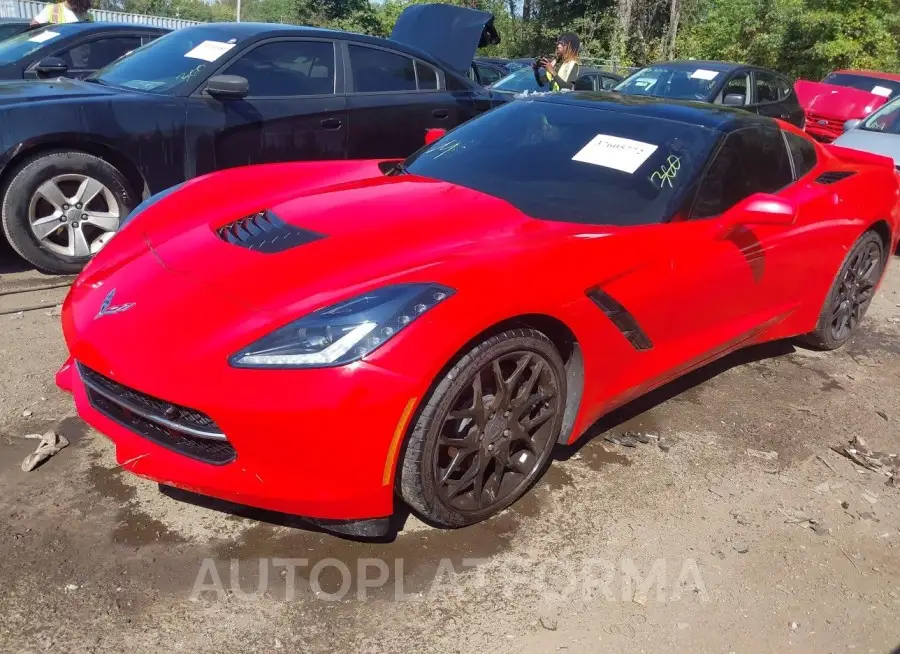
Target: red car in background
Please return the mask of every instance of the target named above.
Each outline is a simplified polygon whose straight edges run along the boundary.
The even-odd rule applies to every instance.
[[[799,102],[806,112],[806,132],[821,141],[830,142],[843,133],[843,125],[847,120],[864,118],[880,107],[900,92],[900,75],[873,71],[856,71],[842,70],[830,73],[820,82],[800,80],[795,83],[795,89]]]

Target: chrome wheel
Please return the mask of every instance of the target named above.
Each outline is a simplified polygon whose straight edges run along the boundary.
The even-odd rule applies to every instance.
[[[108,187],[92,177],[80,174],[66,174],[53,177],[40,185],[30,200],[28,211],[29,226],[42,247],[54,253],[70,257],[83,258],[95,255],[118,229],[121,216],[116,198]]]
[[[839,287],[831,308],[831,325],[832,337],[839,341],[845,339],[853,331],[864,315],[874,295],[874,290],[881,271],[881,251],[877,242],[870,242],[853,254],[839,282]]]
[[[490,514],[494,508],[522,492],[541,471],[554,445],[556,432],[564,407],[560,380],[554,366],[539,353],[520,350],[499,356],[480,369],[466,387],[458,393],[442,423],[438,437],[437,450],[432,462],[437,495],[444,504],[462,515]]]

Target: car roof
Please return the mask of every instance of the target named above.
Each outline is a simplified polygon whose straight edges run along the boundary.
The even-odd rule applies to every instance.
[[[30,22],[28,19],[20,18],[10,18],[0,17],[0,23],[8,24],[11,23],[22,24],[26,24]]]
[[[535,101],[581,106],[600,110],[634,114],[642,117],[663,119],[685,123],[725,132],[754,125],[765,125],[772,126],[776,124],[773,119],[761,116],[742,109],[701,102],[676,100],[646,96],[625,95],[612,92],[599,92],[585,91],[534,96]]]
[[[900,74],[896,74],[878,71],[866,70],[838,70],[833,72],[833,74],[849,74],[887,80],[900,82]]]
[[[67,23],[56,25],[44,24],[46,25],[35,26],[35,30],[41,27],[53,27],[53,29],[62,29],[68,34],[73,34],[81,32],[100,31],[108,31],[125,29],[132,30],[152,32],[169,32],[171,29],[159,26],[155,26],[131,23],[100,22],[86,21],[84,22]]]
[[[438,66],[447,67],[431,54],[398,41],[351,32],[326,28],[308,26],[246,22],[217,22],[215,23],[204,23],[181,28],[179,32],[198,29],[218,31],[229,38],[254,38],[288,36],[301,36],[340,39],[379,46],[388,46],[395,50],[405,53],[410,56],[419,58]]]
[[[727,72],[739,69],[750,69],[771,72],[783,77],[784,75],[775,71],[757,65],[710,60],[675,60],[673,61],[660,61],[652,63],[647,66],[662,67],[667,67],[682,70],[688,70],[702,68],[722,72]]]

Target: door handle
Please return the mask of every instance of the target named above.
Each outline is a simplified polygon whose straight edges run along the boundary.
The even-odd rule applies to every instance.
[[[445,119],[449,117],[449,111],[446,109],[436,109],[432,111],[432,115],[436,118],[441,119]]]
[[[330,130],[335,130],[339,129],[342,125],[342,120],[335,118],[327,118],[322,120],[320,124],[323,129]]]

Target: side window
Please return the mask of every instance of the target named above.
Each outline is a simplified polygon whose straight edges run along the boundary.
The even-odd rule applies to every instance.
[[[817,165],[817,156],[815,146],[806,139],[790,132],[783,132],[793,161],[797,180],[809,173]]]
[[[102,38],[77,45],[54,55],[66,63],[71,70],[95,70],[103,67],[127,53],[141,46],[141,36],[121,36],[117,37]]]
[[[756,82],[757,103],[761,104],[769,102],[776,102],[779,98],[779,94],[777,78],[773,74],[761,71],[755,72]]]
[[[481,81],[484,86],[487,86],[496,82],[503,76],[498,69],[491,67],[479,67],[479,72],[481,77]]]
[[[720,215],[748,196],[758,192],[773,193],[793,183],[790,159],[779,129],[766,127],[758,128],[754,127],[735,131],[727,136],[701,184],[692,210],[692,218],[707,218]]]
[[[416,80],[414,63],[412,59],[405,56],[386,51],[350,44],[349,49],[351,66],[353,73],[354,88],[356,92],[383,92],[416,91]]]
[[[574,85],[574,90],[583,91],[590,91],[594,90],[593,78],[589,75],[582,75],[576,79]]]
[[[747,73],[739,73],[727,81],[718,99],[718,103],[724,103],[725,96],[732,95],[742,95],[745,101],[741,104],[748,104],[750,101],[750,75]]]
[[[792,92],[792,86],[789,81],[783,78],[777,78],[778,92],[778,99],[782,100],[790,96]]]
[[[415,66],[418,82],[418,86],[419,90],[437,90],[438,86],[438,81],[437,72],[432,68],[426,64],[416,61]]]
[[[227,67],[221,74],[242,76],[248,80],[250,97],[273,97],[333,94],[335,63],[333,43],[320,41],[277,41],[264,44],[249,51]]]
[[[473,63],[467,70],[466,76],[470,80],[477,83],[478,81],[478,76],[476,72],[476,64]]]
[[[606,90],[612,89],[620,80],[611,77],[601,76],[601,89]]]

